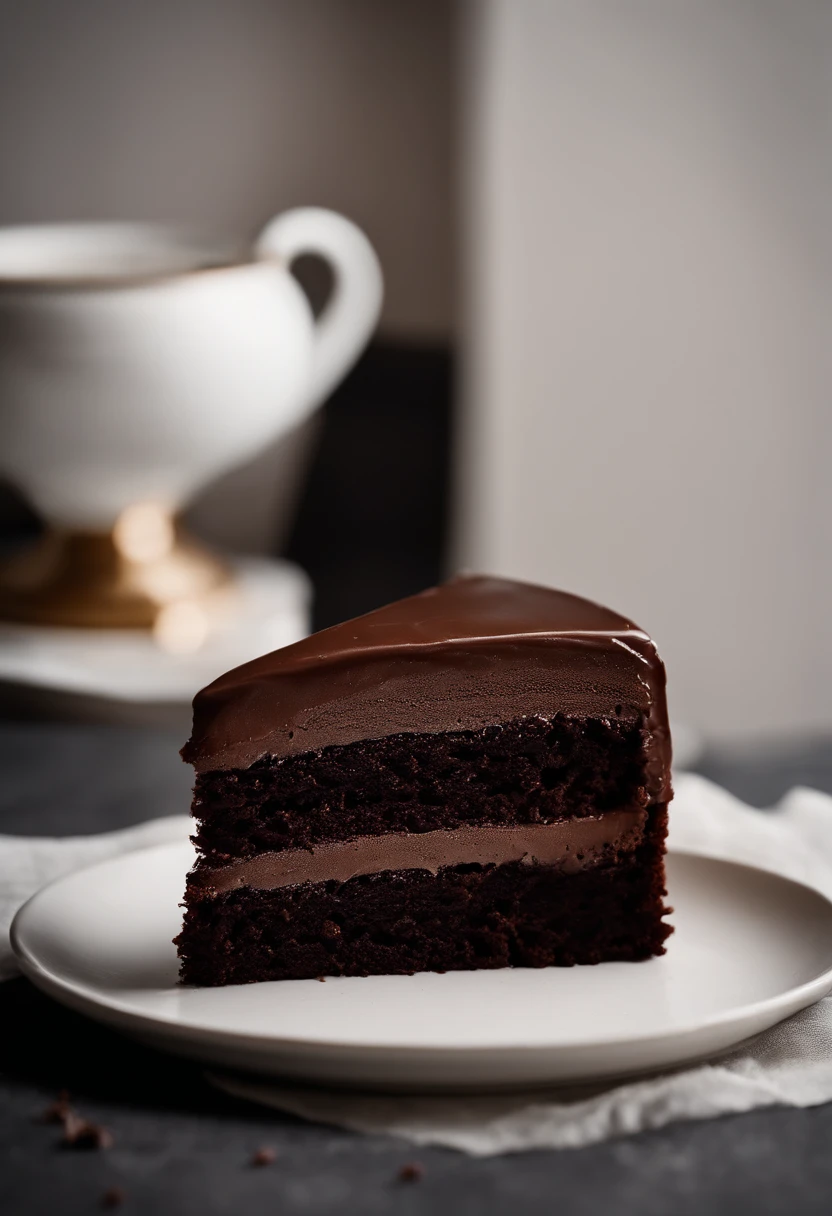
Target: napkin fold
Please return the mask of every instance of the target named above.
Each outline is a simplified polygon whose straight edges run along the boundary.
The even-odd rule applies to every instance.
[[[615,1085],[490,1095],[456,1096],[370,1094],[297,1086],[211,1071],[209,1078],[229,1093],[312,1120],[327,1122],[361,1132],[397,1135],[417,1145],[444,1145],[479,1157],[531,1149],[575,1147],[684,1120],[707,1118],[771,1105],[812,1106],[832,1100],[832,996],[714,1061],[650,1078]],[[771,812],[756,811],[705,779],[691,774],[677,775],[670,834],[671,848],[752,864],[803,882],[832,898],[832,797],[797,787]],[[51,839],[0,836],[0,979],[17,973],[8,942],[8,928],[16,908],[45,883],[76,868],[129,850],[187,838],[191,821],[184,815],[98,836]]]

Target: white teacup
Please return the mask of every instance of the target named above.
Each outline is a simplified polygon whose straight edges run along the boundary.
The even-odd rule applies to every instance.
[[[309,208],[286,213],[267,224],[251,251],[243,251],[164,227],[128,224],[49,225],[0,229],[0,471],[19,486],[58,533],[107,536],[127,509],[144,502],[174,513],[210,478],[244,460],[297,423],[329,393],[364,347],[377,321],[383,292],[379,263],[366,237],[350,221],[329,211]],[[293,259],[305,253],[321,255],[334,269],[331,299],[317,322],[289,267]],[[44,576],[28,571],[22,582]]]

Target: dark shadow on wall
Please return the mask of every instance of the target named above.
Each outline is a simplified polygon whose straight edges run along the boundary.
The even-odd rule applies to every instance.
[[[434,584],[443,577],[448,518],[453,357],[447,348],[410,347],[379,343],[371,346],[325,407],[322,432],[285,554],[308,572],[315,588],[314,628],[323,628]]]

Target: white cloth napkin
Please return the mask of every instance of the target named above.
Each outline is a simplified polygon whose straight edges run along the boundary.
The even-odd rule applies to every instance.
[[[48,883],[68,873],[101,860],[138,849],[168,842],[186,840],[192,828],[190,816],[181,815],[156,819],[125,829],[101,834],[70,837],[25,837],[0,835],[0,981],[18,974],[18,967],[9,942],[9,929],[16,911],[28,898]]]
[[[682,1120],[705,1118],[772,1105],[811,1106],[832,1100],[832,996],[714,1062],[639,1081],[579,1090],[454,1097],[373,1095],[299,1087],[212,1072],[211,1079],[226,1091],[294,1114],[363,1132],[395,1134],[419,1145],[442,1145],[480,1156],[531,1149],[576,1147]],[[685,773],[676,777],[676,794],[671,817],[671,847],[753,864],[805,882],[832,898],[832,797],[804,788],[793,789],[773,812],[756,812],[703,778]],[[44,883],[82,865],[135,848],[186,837],[190,821],[182,815],[101,836],[43,840],[0,836],[0,979],[16,973],[8,945],[8,927],[15,908]]]

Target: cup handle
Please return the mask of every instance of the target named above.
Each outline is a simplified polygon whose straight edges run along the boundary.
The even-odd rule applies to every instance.
[[[368,341],[378,321],[383,295],[383,280],[379,261],[368,239],[356,225],[337,213],[321,208],[298,208],[286,212],[268,222],[257,239],[253,250],[259,258],[277,257],[287,265],[303,253],[322,256],[333,268],[334,282],[330,297],[315,326],[312,379],[307,401],[311,409],[322,402],[351,367]]]

